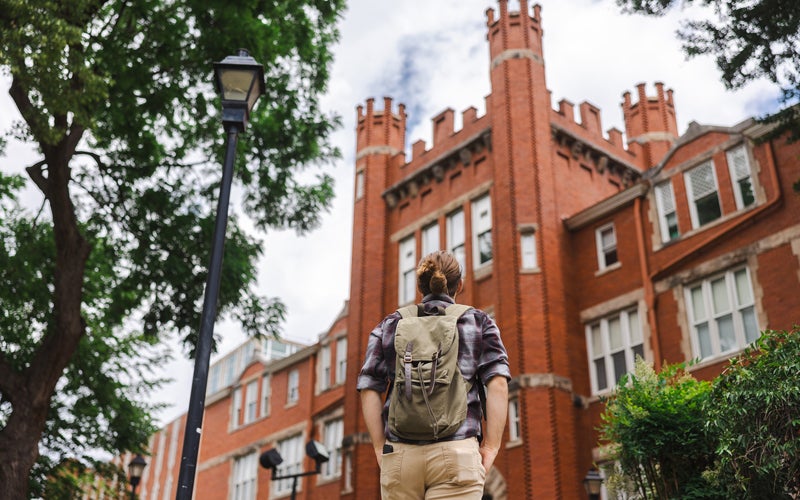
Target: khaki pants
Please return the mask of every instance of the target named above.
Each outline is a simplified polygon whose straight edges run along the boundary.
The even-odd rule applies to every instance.
[[[390,443],[394,449],[391,453],[381,455],[381,493],[383,500],[481,499],[485,480],[485,472],[479,450],[479,445],[476,438],[422,445],[399,443]]]

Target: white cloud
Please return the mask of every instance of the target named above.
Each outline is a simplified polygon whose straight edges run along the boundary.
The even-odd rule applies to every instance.
[[[341,115],[344,126],[332,136],[344,157],[328,170],[337,179],[337,197],[330,213],[324,216],[321,228],[302,239],[291,232],[271,232],[264,237],[265,257],[261,263],[260,288],[267,295],[281,297],[290,309],[284,331],[289,338],[312,340],[330,326],[348,296],[349,289],[356,106],[373,96],[380,107],[385,94],[405,103],[409,114],[408,145],[421,138],[431,145],[431,118],[448,107],[454,109],[457,120],[463,110],[473,105],[483,114],[485,96],[490,92],[485,9],[498,7],[496,0],[350,0],[343,21],[329,88],[322,106]],[[779,94],[775,87],[759,81],[735,92],[726,91],[710,56],[686,61],[675,34],[679,18],[697,11],[676,11],[661,19],[621,15],[613,0],[541,0],[547,85],[553,96],[554,107],[562,97],[576,104],[587,100],[601,109],[604,130],[614,127],[624,131],[620,102],[624,91],[636,92],[636,85],[643,81],[652,95],[654,82],[660,81],[673,90],[680,132],[693,120],[710,124],[732,125],[760,111]],[[161,417],[166,421],[183,412],[187,406],[192,363],[177,360],[167,371],[179,380],[155,397],[173,404]],[[228,352],[245,338],[233,324],[221,323],[215,330],[223,339],[220,352]],[[3,159],[4,164],[28,164],[18,153]],[[0,117],[8,116],[11,105],[6,97],[0,99]],[[7,129],[7,119],[0,122]]]

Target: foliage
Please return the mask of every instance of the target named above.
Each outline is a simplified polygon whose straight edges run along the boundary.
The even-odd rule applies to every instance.
[[[234,208],[228,228],[218,312],[238,320],[251,335],[277,335],[285,310],[279,300],[256,293],[257,261],[264,249],[252,229],[291,228],[303,234],[317,226],[332,197],[332,178],[316,168],[338,155],[328,140],[339,119],[321,112],[318,100],[327,83],[330,52],[344,0],[307,0],[295,2],[199,0],[50,0],[44,1],[0,0],[0,70],[12,77],[9,92],[22,117],[5,135],[33,144],[42,158],[26,168],[30,180],[41,191],[42,207],[36,214],[20,209],[12,198],[22,185],[19,177],[0,176],[0,364],[0,496],[25,497],[24,486],[35,458],[33,495],[41,492],[42,479],[69,456],[87,466],[86,450],[96,448],[117,454],[121,449],[141,450],[152,427],[142,393],[158,383],[146,368],[164,359],[157,343],[169,335],[180,334],[191,354],[195,345],[214,219],[225,136],[219,122],[218,99],[211,86],[211,65],[244,46],[265,67],[267,88],[238,144],[234,190],[241,203]]]
[[[800,114],[794,105],[800,97],[800,3],[791,0],[616,0],[625,12],[661,16],[674,7],[696,4],[713,6],[715,19],[695,20],[684,21],[678,36],[683,41],[686,54],[692,56],[707,54],[714,56],[724,82],[728,88],[739,88],[756,79],[764,78],[778,85],[782,92],[781,102],[786,106],[769,120],[782,124],[779,130],[791,129],[791,139],[800,139]]]
[[[741,355],[731,361],[730,365],[716,381],[708,403],[707,424],[710,433],[717,435],[720,443],[717,452],[719,459],[718,481],[727,486],[730,497],[739,498],[764,499],[797,498],[800,493],[800,381],[800,327],[796,326],[790,331],[766,331],[758,341]]]
[[[703,405],[711,390],[710,383],[696,380],[687,373],[682,364],[668,365],[659,373],[655,373],[651,365],[638,358],[633,373],[622,378],[614,394],[608,401],[602,417],[601,437],[612,444],[619,463],[619,477],[612,477],[610,484],[631,485],[641,498],[714,498],[714,493],[703,473],[713,465],[714,437],[706,432]]]

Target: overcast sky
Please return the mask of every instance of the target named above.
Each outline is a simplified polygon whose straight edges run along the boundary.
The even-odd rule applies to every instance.
[[[484,97],[490,93],[485,10],[490,7],[497,9],[497,0],[350,0],[341,25],[341,38],[336,47],[329,89],[322,106],[342,116],[343,126],[332,138],[344,157],[328,169],[336,180],[336,198],[331,212],[323,218],[321,229],[301,238],[290,232],[272,232],[264,235],[265,257],[261,263],[260,288],[265,295],[281,297],[289,309],[284,331],[287,338],[311,342],[330,327],[349,295],[350,249],[355,138],[355,107],[373,96],[381,107],[384,95],[406,104],[408,114],[407,144],[423,138],[430,146],[432,133],[431,118],[447,107],[455,109],[457,129],[461,111],[473,105],[484,114]],[[701,11],[677,11],[661,19],[622,15],[613,0],[541,0],[547,85],[552,94],[554,108],[562,98],[577,104],[587,100],[601,109],[603,131],[613,127],[624,131],[620,102],[624,91],[635,93],[635,85],[646,82],[649,96],[654,94],[653,83],[659,81],[673,91],[680,134],[691,121],[728,126],[775,109],[779,90],[763,81],[734,92],[725,89],[711,57],[686,60],[675,34],[681,19]],[[171,404],[158,418],[164,424],[187,410],[193,365],[178,350],[177,359],[165,371],[176,381],[153,396],[155,400]],[[0,163],[4,171],[20,171],[36,159],[19,144],[11,143]],[[222,322],[215,329],[223,338],[219,355],[230,351],[245,340],[237,326]],[[17,114],[7,94],[8,80],[0,80],[0,130],[6,130]],[[519,2],[510,1],[515,11]]]

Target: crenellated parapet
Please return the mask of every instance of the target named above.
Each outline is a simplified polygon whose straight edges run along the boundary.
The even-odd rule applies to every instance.
[[[637,85],[638,101],[633,103],[630,92],[624,92],[623,97],[622,107],[629,150],[637,156],[643,158],[645,168],[650,168],[658,163],[679,136],[672,90],[665,90],[662,82],[655,82],[656,96],[647,96],[644,82]]]
[[[366,102],[366,108],[361,105],[357,106],[357,122],[356,126],[357,138],[356,161],[371,155],[387,155],[391,157],[402,153],[404,149],[406,128],[406,115],[404,103],[399,104],[396,113],[392,111],[392,99],[385,96],[383,109],[375,109],[375,99],[369,98]]]
[[[552,141],[559,147],[568,151],[572,159],[593,168],[596,173],[602,176],[616,178],[618,184],[624,187],[630,186],[641,178],[642,173],[630,159],[598,146],[597,142],[588,140],[570,130],[555,123],[551,123]],[[621,143],[621,134],[617,129],[612,129],[619,140]],[[608,136],[612,136],[611,131]]]

